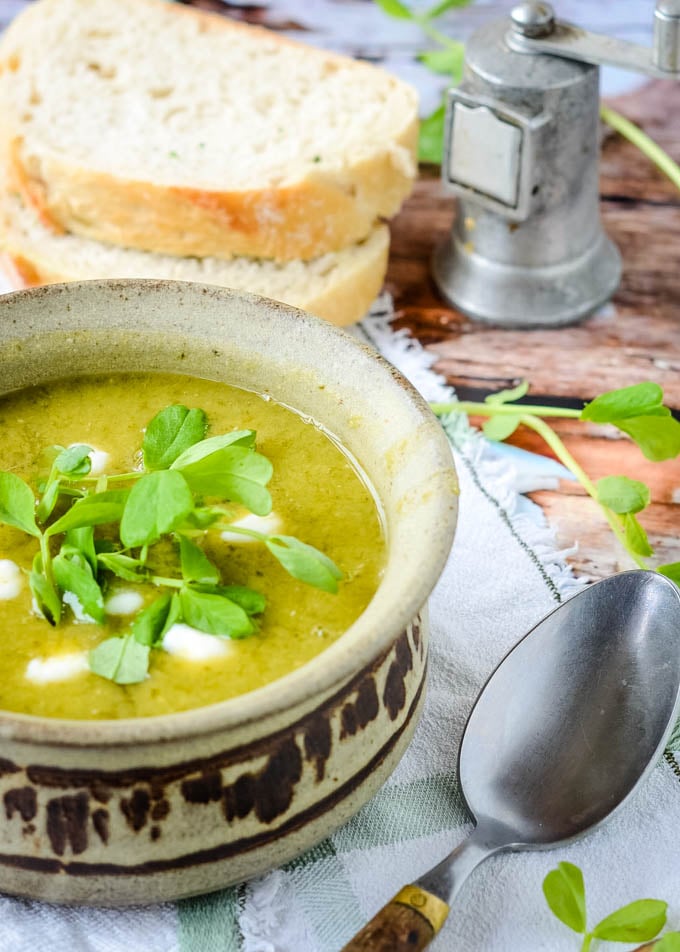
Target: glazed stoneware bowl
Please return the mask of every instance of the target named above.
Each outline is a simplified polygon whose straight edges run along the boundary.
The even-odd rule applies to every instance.
[[[101,281],[39,288],[0,297],[0,356],[3,392],[78,373],[153,370],[182,373],[223,381],[265,394],[319,421],[359,462],[379,496],[386,523],[388,558],[383,580],[367,610],[333,646],[293,673],[245,696],[179,714],[117,721],[56,720],[0,712],[0,891],[53,901],[116,905],[167,900],[214,889],[249,878],[292,858],[340,826],[376,792],[400,759],[414,731],[423,702],[428,644],[426,601],[449,552],[456,520],[457,488],[449,446],[425,402],[391,366],[343,332],[301,312],[263,299],[206,286],[151,281]]]

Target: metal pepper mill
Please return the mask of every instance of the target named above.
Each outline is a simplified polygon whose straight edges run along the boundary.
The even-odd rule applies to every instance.
[[[467,44],[464,81],[449,91],[442,177],[446,186],[459,197],[459,211],[450,237],[435,252],[432,270],[444,298],[470,317],[508,327],[558,326],[574,322],[593,312],[611,296],[620,281],[620,253],[602,229],[599,211],[599,64],[611,64],[657,77],[680,78],[680,0],[658,0],[654,20],[654,43],[651,49],[587,31],[556,19],[551,5],[541,2],[524,2],[515,8],[508,19],[492,22],[475,32]]]

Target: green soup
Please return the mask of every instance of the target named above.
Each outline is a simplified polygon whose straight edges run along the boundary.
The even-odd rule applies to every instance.
[[[220,531],[207,530],[199,537],[200,546],[219,570],[221,585],[247,586],[264,595],[267,602],[252,634],[240,639],[218,639],[226,648],[216,657],[194,659],[159,648],[150,653],[149,675],[140,683],[121,686],[82,667],[62,677],[53,673],[36,681],[27,674],[30,665],[65,656],[83,658],[106,638],[130,631],[133,614],[108,614],[104,625],[78,621],[68,608],[54,627],[36,612],[27,577],[38,548],[37,540],[13,527],[0,524],[1,565],[6,573],[9,560],[20,567],[16,580],[17,595],[0,588],[0,709],[50,717],[93,719],[144,717],[185,710],[231,698],[264,685],[304,665],[340,637],[366,607],[378,585],[385,558],[384,533],[374,496],[356,467],[323,430],[288,409],[258,395],[210,381],[174,375],[117,374],[106,377],[78,377],[10,394],[0,399],[0,470],[19,475],[36,491],[49,470],[45,447],[83,443],[108,455],[104,469],[108,476],[138,468],[144,427],[164,407],[173,404],[202,408],[208,416],[209,436],[243,428],[257,430],[257,450],[274,464],[270,484],[275,531],[296,537],[324,552],[344,575],[334,595],[293,579],[259,541],[224,538]],[[100,573],[107,607],[130,599],[147,604],[157,596],[157,587]],[[100,526],[95,535],[105,539],[108,527]]]

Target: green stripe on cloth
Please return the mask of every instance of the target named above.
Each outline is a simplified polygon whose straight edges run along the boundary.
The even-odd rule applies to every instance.
[[[464,804],[455,773],[449,772],[405,783],[388,784],[353,818],[332,837],[338,852],[346,852],[356,849],[366,849],[416,839],[446,830],[459,828],[469,821],[469,814]]]
[[[241,937],[238,921],[240,909],[239,898],[242,887],[236,886],[224,890],[180,901],[176,904],[178,916],[178,952],[237,952],[241,951]]]

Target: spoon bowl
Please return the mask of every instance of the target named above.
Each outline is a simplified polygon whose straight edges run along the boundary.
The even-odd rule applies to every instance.
[[[627,800],[656,763],[680,713],[680,591],[671,581],[655,572],[633,571],[610,577],[580,592],[543,619],[507,654],[485,684],[468,718],[459,755],[459,776],[463,794],[476,823],[472,835],[430,872],[400,891],[350,943],[345,949],[402,952],[424,949],[444,923],[452,902],[471,871],[486,857],[503,850],[546,849],[579,838],[609,818]]]

